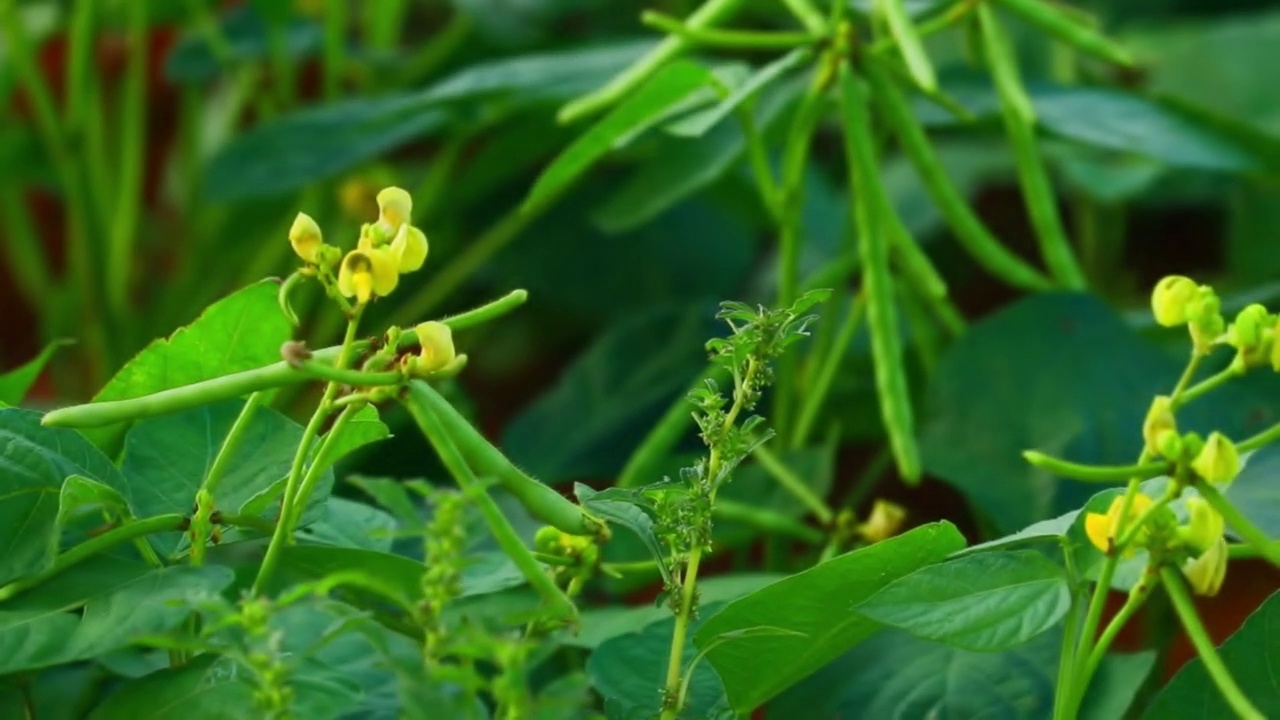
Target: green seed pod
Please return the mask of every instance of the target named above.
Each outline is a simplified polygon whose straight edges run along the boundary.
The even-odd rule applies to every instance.
[[[1239,472],[1240,464],[1238,451],[1232,442],[1221,433],[1212,432],[1191,464],[1193,470],[1201,477],[1211,484],[1224,484],[1234,479]]]
[[[1165,327],[1175,327],[1187,323],[1187,304],[1197,295],[1198,287],[1194,281],[1186,277],[1174,275],[1162,278],[1156,285],[1152,293],[1151,300],[1152,311],[1157,323]]]

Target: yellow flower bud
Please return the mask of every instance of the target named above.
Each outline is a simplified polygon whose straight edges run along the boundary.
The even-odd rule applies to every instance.
[[[878,499],[874,504],[870,514],[866,521],[859,526],[858,533],[867,541],[873,543],[882,541],[897,534],[903,526],[906,516],[906,510],[900,506],[887,500]]]
[[[396,258],[388,249],[356,249],[347,254],[340,267],[338,278],[338,289],[344,296],[356,298],[359,304],[365,304],[375,296],[382,297],[390,294],[397,286],[399,277]]]
[[[421,346],[418,367],[420,372],[430,373],[441,370],[449,366],[455,360],[456,354],[452,338],[451,328],[443,323],[434,321],[420,323],[414,330]]]
[[[1172,410],[1172,402],[1170,396],[1155,396],[1144,420],[1142,431],[1145,444],[1148,451],[1154,454],[1162,455],[1162,446],[1166,441],[1165,435],[1171,431],[1176,434],[1177,430],[1176,420]]]
[[[1120,517],[1124,496],[1120,495],[1114,498],[1106,513],[1087,513],[1085,519],[1085,532],[1091,543],[1102,552],[1109,552],[1118,535]],[[1133,498],[1125,525],[1126,528],[1154,504],[1150,498],[1139,491]],[[1141,545],[1147,537],[1146,527],[1137,536],[1135,544]],[[1125,554],[1130,555],[1133,551],[1132,546]]]
[[[1259,304],[1251,304],[1240,311],[1231,326],[1229,334],[1232,346],[1243,352],[1248,352],[1256,348],[1262,343],[1268,319],[1268,313],[1265,307]]]
[[[1151,299],[1152,310],[1157,323],[1165,327],[1173,327],[1187,323],[1187,303],[1196,295],[1198,287],[1195,282],[1185,276],[1167,276],[1159,281],[1153,291]]]
[[[403,225],[409,222],[412,209],[412,199],[408,192],[398,187],[386,187],[378,193],[376,198],[380,213],[378,222],[393,234]]]
[[[1187,499],[1186,503],[1190,518],[1188,524],[1178,528],[1177,532],[1180,539],[1197,554],[1203,553],[1224,536],[1225,525],[1223,517],[1202,497],[1195,496]]]
[[[1208,549],[1196,558],[1186,561],[1182,567],[1182,571],[1193,591],[1198,595],[1213,596],[1218,593],[1224,581],[1227,568],[1228,552],[1225,538],[1220,536]]]
[[[1201,286],[1194,297],[1187,303],[1186,310],[1188,325],[1197,353],[1207,353],[1215,342],[1224,334],[1225,321],[1221,314],[1221,306],[1220,301],[1213,289],[1207,286]]]
[[[1272,342],[1269,351],[1271,365],[1274,371],[1280,372],[1280,341],[1276,341],[1280,336],[1280,318],[1278,318],[1272,329]]]
[[[300,211],[293,222],[288,234],[289,240],[296,254],[305,262],[312,264],[317,264],[317,258],[316,254],[322,244],[322,234],[320,228],[313,218]]]
[[[401,226],[390,246],[391,250],[397,255],[399,272],[406,273],[415,271],[422,267],[427,257],[429,248],[427,239],[424,233],[418,228],[406,224]]]
[[[1201,477],[1211,484],[1224,484],[1234,479],[1239,472],[1240,464],[1238,451],[1232,442],[1220,433],[1213,431],[1205,441],[1203,447],[1191,463],[1191,467]]]

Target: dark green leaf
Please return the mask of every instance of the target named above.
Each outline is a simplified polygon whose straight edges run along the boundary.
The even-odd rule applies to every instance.
[[[167,57],[164,70],[167,80],[180,83],[203,83],[213,79],[222,71],[251,62],[264,59],[268,52],[268,23],[249,5],[241,5],[233,8],[222,17],[213,30],[225,40],[226,57],[219,57],[206,41],[206,30],[196,23],[179,40]],[[283,43],[286,54],[295,62],[317,52],[322,47],[322,27],[313,21],[295,21],[287,23],[283,30]]]
[[[708,82],[711,76],[705,68],[692,62],[678,60],[665,66],[633,94],[587,131],[548,166],[536,181],[525,202],[526,206],[536,206],[558,195],[602,157],[615,147],[619,139],[629,134],[638,126],[644,125]]]
[[[892,581],[930,563],[937,562],[964,546],[964,539],[951,524],[943,522],[919,527],[899,536],[831,560],[730,603],[724,610],[707,620],[695,637],[695,643],[702,648],[720,634],[749,627],[772,626],[803,633],[806,637],[784,636],[756,637],[722,645],[709,652],[708,659],[723,681],[732,707],[739,712],[750,711],[872,635],[881,625],[847,609],[866,599]]]
[[[812,51],[807,48],[797,48],[760,68],[713,107],[692,114],[669,124],[664,128],[669,132],[680,137],[701,137],[741,105],[751,99],[762,89],[788,72],[805,64],[812,57]]]
[[[119,648],[137,638],[166,631],[181,622],[192,610],[191,604],[223,589],[233,581],[233,573],[229,568],[208,566],[197,568],[179,566],[156,570],[126,583],[107,594],[88,599],[83,616],[51,610],[0,610],[0,674],[22,671],[82,660]]]
[[[388,513],[365,504],[338,497],[330,497],[325,504],[323,518],[299,533],[304,537],[314,542],[338,546],[385,552],[391,551],[397,526],[396,519]]]
[[[127,498],[130,494],[124,480],[110,461],[81,435],[73,430],[44,428],[38,413],[14,408],[0,409],[0,583],[43,570],[51,564],[58,545],[59,498],[65,479],[75,474],[99,482]]]
[[[1247,618],[1242,626],[1220,646],[1219,652],[1227,670],[1244,694],[1265,717],[1280,715],[1280,593],[1275,593]],[[1210,678],[1200,658],[1195,658],[1181,669],[1148,706],[1142,717],[1154,720],[1214,720],[1235,715]]]
[[[629,530],[639,538],[656,563],[665,583],[670,584],[671,576],[666,564],[666,553],[655,535],[653,519],[640,504],[616,499],[602,499],[597,496],[602,494],[585,485],[579,483],[574,486],[575,497],[588,512],[609,522],[623,527]]]
[[[372,405],[365,405],[344,425],[341,432],[326,449],[325,455],[316,457],[314,463],[322,470],[326,471],[345,457],[365,446],[391,437],[390,431],[380,418],[377,408]]]
[[[279,309],[277,301],[279,281],[269,280],[256,283],[225,297],[206,308],[192,323],[175,331],[169,338],[155,340],[132,359],[95,395],[94,401],[129,399],[242,371],[259,368],[280,361],[280,346],[292,337],[292,328]],[[95,444],[113,454],[127,427],[121,425],[89,429],[85,433]]]
[[[70,344],[70,341],[55,341],[45,346],[38,355],[20,367],[0,375],[0,408],[5,405],[14,406],[18,405],[22,402],[44,368],[57,350],[61,347]]]
[[[856,611],[886,625],[896,627],[919,637],[978,652],[1006,649],[1021,644],[1047,630],[1058,622],[1071,607],[1071,597],[1065,574],[1060,566],[1033,549],[972,555],[925,567],[893,582],[856,607]]]

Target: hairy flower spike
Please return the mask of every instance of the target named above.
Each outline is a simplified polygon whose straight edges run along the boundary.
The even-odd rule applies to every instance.
[[[1124,498],[1122,494],[1114,498],[1106,513],[1087,513],[1085,519],[1085,532],[1091,543],[1101,552],[1106,553],[1110,551],[1120,528],[1120,516]],[[1153,505],[1152,499],[1139,491],[1133,498],[1129,513],[1125,523],[1126,528]],[[1142,545],[1146,541],[1148,534],[1145,528],[1137,534],[1135,545]],[[1126,552],[1126,556],[1133,554],[1134,550],[1131,546]]]
[[[312,217],[300,211],[293,222],[288,234],[289,240],[294,251],[303,261],[309,264],[318,264],[317,252],[323,244],[321,229]]]
[[[1188,560],[1182,567],[1182,571],[1192,589],[1196,594],[1204,596],[1215,596],[1219,591],[1224,581],[1227,568],[1228,552],[1225,538],[1220,536],[1208,549],[1196,558]]]
[[[1240,463],[1238,451],[1232,442],[1219,432],[1212,432],[1205,441],[1203,447],[1191,463],[1191,467],[1198,475],[1211,484],[1223,484],[1228,483],[1235,478],[1239,471]]]
[[[1196,295],[1198,288],[1195,282],[1185,276],[1167,276],[1159,281],[1153,291],[1151,301],[1153,313],[1157,323],[1165,327],[1174,327],[1185,324],[1187,320],[1187,303]]]
[[[389,295],[398,284],[397,262],[393,254],[387,249],[370,249],[352,250],[344,259],[340,267],[338,278],[338,289],[344,296],[356,298],[359,304],[364,304],[376,296],[381,297]]]

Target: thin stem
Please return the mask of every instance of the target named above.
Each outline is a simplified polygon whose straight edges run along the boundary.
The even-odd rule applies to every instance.
[[[1156,585],[1155,573],[1149,568],[1139,582],[1130,591],[1125,603],[1103,631],[1085,661],[1083,678],[1092,678],[1115,639],[1132,618],[1141,608],[1150,596]],[[1088,689],[1083,687],[1078,689],[1082,695]]]
[[[215,492],[219,483],[258,409],[265,399],[264,393],[260,391],[254,393],[249,396],[219,449],[218,453],[205,477],[201,487],[211,495]]]
[[[1174,464],[1169,461],[1157,461],[1139,465],[1117,466],[1100,466],[1074,463],[1047,455],[1038,451],[1030,450],[1023,452],[1023,457],[1033,466],[1063,477],[1085,482],[1093,482],[1102,483],[1117,482],[1136,477],[1146,480],[1171,472]]]
[[[359,387],[396,385],[403,381],[404,377],[399,371],[368,372],[360,370],[332,366],[313,360],[305,360],[297,364],[297,370],[310,376],[310,378],[324,380],[335,384],[350,385]]]
[[[1201,659],[1205,669],[1229,705],[1239,717],[1248,720],[1264,720],[1265,716],[1251,703],[1238,686],[1223,662],[1199,617],[1193,600],[1188,592],[1178,571],[1167,566],[1160,569],[1160,578],[1189,638]]]
[[[1280,567],[1280,545],[1244,516],[1235,505],[1210,484],[1198,479],[1195,485],[1198,492],[1223,518],[1228,526],[1232,528],[1249,544],[1255,548],[1260,556],[1276,567]]]
[[[765,470],[786,490],[809,509],[824,525],[830,524],[834,517],[833,511],[823,498],[819,496],[793,471],[775,455],[763,446],[758,446],[753,453],[756,459]]]
[[[86,541],[69,549],[55,558],[52,566],[43,572],[16,580],[0,588],[0,603],[23,591],[41,584],[56,575],[94,556],[117,546],[154,533],[177,531],[187,522],[187,518],[181,514],[173,513],[129,522]]]
[[[975,8],[976,2],[965,1],[955,3],[946,11],[920,24],[917,28],[917,35],[923,38],[948,28],[963,18]],[[869,47],[869,52],[880,55],[897,52],[898,42],[894,36],[888,36],[874,42]]]
[[[121,146],[116,200],[107,261],[108,300],[117,318],[122,321],[126,318],[131,275],[135,262],[135,247],[142,196],[142,178],[147,130],[146,123],[147,70],[148,52],[147,2],[129,3],[128,38],[130,50],[129,62],[121,100],[123,107],[121,122]]]
[[[1177,409],[1199,398],[1224,384],[1234,378],[1239,376],[1240,372],[1234,363],[1223,370],[1190,387],[1185,388],[1183,392],[1173,397],[1172,403],[1172,409]]]
[[[823,543],[827,538],[823,532],[769,508],[727,499],[718,499],[713,510],[713,516],[717,521],[736,522],[751,526],[761,531],[780,536],[790,537],[814,545]]]
[[[804,25],[809,32],[816,34],[820,34],[826,31],[827,27],[826,20],[810,0],[783,0],[783,4],[787,6],[788,10]]]
[[[1177,484],[1171,482],[1166,489],[1165,493],[1136,517],[1119,536],[1115,542],[1116,550],[1122,553],[1130,547],[1139,532],[1148,521],[1179,496],[1180,490]]]
[[[327,457],[334,443],[340,436],[351,418],[365,406],[361,403],[346,406],[338,416],[322,440],[309,467],[288,507],[288,526],[287,531],[290,535],[296,529],[311,495],[324,474],[323,470],[331,464]]]
[[[1069,699],[1069,693],[1063,690],[1070,687],[1076,661],[1079,628],[1081,620],[1081,607],[1078,594],[1073,588],[1071,605],[1066,616],[1060,650],[1057,679],[1053,716],[1054,720],[1066,720],[1069,716],[1065,714],[1065,707]],[[1069,550],[1065,557],[1070,557]]]
[[[674,17],[655,11],[644,11],[641,16],[641,23],[651,28],[680,37],[691,43],[707,46],[740,49],[784,50],[816,43],[821,39],[819,35],[799,32],[776,32],[724,29],[716,28],[692,28]]]

